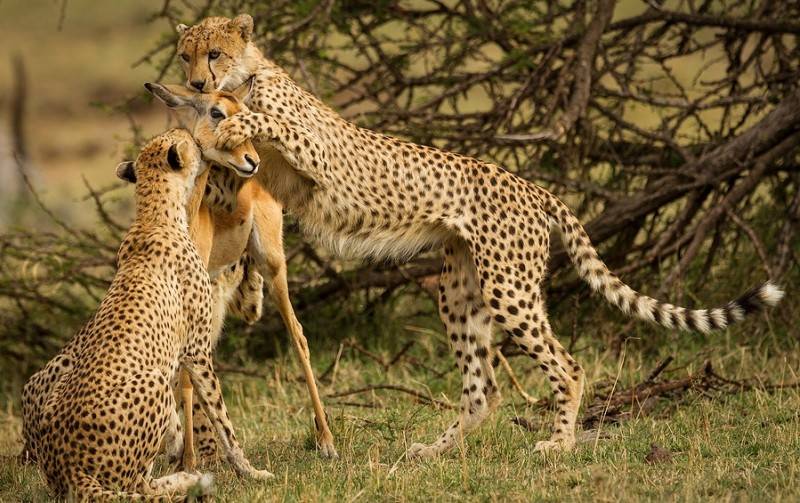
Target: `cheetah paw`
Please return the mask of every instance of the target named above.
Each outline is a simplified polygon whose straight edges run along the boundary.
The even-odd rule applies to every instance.
[[[552,440],[540,441],[535,444],[534,452],[540,452],[544,453],[570,451],[574,446],[576,441],[569,441],[565,439]]]
[[[248,133],[248,127],[236,116],[231,116],[220,123],[216,130],[217,137],[216,148],[222,150],[230,150],[252,137]]]
[[[270,480],[275,478],[274,474],[266,470],[260,470],[254,469],[247,474],[251,479],[263,481]]]
[[[413,443],[410,447],[406,452],[406,458],[410,460],[417,460],[434,458],[438,455],[438,451],[432,447],[421,443]]]

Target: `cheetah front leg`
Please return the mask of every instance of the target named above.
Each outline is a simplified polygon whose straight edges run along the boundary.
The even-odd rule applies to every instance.
[[[253,266],[251,258],[246,252],[238,262],[227,268],[212,283],[212,301],[211,342],[212,348],[216,346],[222,331],[224,320],[229,307],[232,314],[240,316],[250,325],[261,317],[263,301],[263,279]],[[187,448],[184,452],[184,468],[190,470],[195,466],[195,453],[200,466],[205,466],[217,459],[217,448],[214,428],[199,404],[192,400],[193,390],[189,376],[182,371],[181,375],[184,415],[186,422],[185,444]]]
[[[220,384],[212,366],[210,353],[206,352],[187,354],[182,360],[182,364],[189,374],[194,388],[194,392],[205,414],[214,428],[227,458],[238,475],[260,480],[266,480],[275,477],[269,471],[255,469],[246,458],[237,439],[225,405]]]
[[[476,270],[465,243],[459,240],[445,245],[445,259],[443,272],[440,279],[439,296],[440,315],[455,354],[458,368],[462,375],[462,388],[459,418],[432,444],[426,445],[418,443],[412,444],[406,454],[409,459],[434,457],[452,448],[468,433],[478,427],[500,402],[501,398],[489,358],[491,343],[491,316],[481,297],[480,286]]]
[[[212,346],[216,347],[220,336],[227,309],[232,315],[237,316],[250,325],[260,320],[264,302],[264,280],[257,270],[250,255],[246,251],[235,265],[225,271],[213,282],[212,291],[214,307],[211,322]],[[188,402],[184,400],[184,415],[187,419],[186,443],[191,445],[193,438],[197,445],[197,456],[202,467],[217,459],[217,442],[213,427],[203,411],[199,403],[191,403],[192,386],[186,375],[187,384],[184,384],[184,399],[189,393]],[[185,464],[188,456],[184,455],[184,468],[189,470],[191,465]],[[189,433],[189,418],[192,418],[193,431]]]
[[[280,152],[289,164],[303,176],[323,185],[329,183],[329,159],[326,147],[319,137],[305,126],[277,119],[262,113],[237,113],[222,121],[216,129],[217,139],[216,147],[221,150],[231,150],[249,138],[257,142],[267,142]]]

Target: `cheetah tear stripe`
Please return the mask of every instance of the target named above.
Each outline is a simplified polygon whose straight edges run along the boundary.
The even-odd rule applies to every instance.
[[[744,319],[746,315],[761,311],[778,303],[785,293],[776,285],[769,281],[747,292],[724,306],[710,309],[688,309],[659,301],[635,291],[613,274],[599,257],[585,230],[577,218],[564,203],[546,191],[541,191],[550,204],[546,211],[554,219],[562,234],[563,241],[569,256],[580,276],[596,291],[601,292],[610,303],[616,306],[624,313],[668,328],[705,333],[725,328]]]

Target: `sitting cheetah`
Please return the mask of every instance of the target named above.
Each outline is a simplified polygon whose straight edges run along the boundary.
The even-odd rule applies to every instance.
[[[192,109],[177,110],[179,122],[190,130],[197,140],[216,160],[219,165],[210,167],[205,193],[201,183],[187,207],[192,208],[189,232],[203,260],[213,271],[212,293],[215,307],[212,311],[212,347],[216,345],[225,315],[225,307],[251,325],[260,318],[263,304],[263,278],[257,269],[251,266],[253,261],[247,252],[242,253],[243,245],[238,248],[235,242],[242,239],[246,242],[250,230],[248,225],[242,238],[239,212],[217,218],[207,202],[216,200],[215,187],[218,183],[228,183],[228,168],[245,176],[252,175],[257,169],[260,161],[257,153],[249,143],[231,150],[219,151],[214,149],[215,138],[212,131],[220,120],[211,116],[223,110],[230,115],[241,108],[240,98],[230,93],[213,93],[195,96]],[[194,470],[193,428],[197,430],[201,456],[210,459],[216,456],[216,443],[214,430],[198,403],[191,404],[191,382],[184,370],[181,376],[181,394],[178,401],[183,402],[188,448],[183,450],[183,468]],[[23,416],[32,417],[42,408],[39,401],[48,396],[53,383],[57,380],[57,374],[70,368],[62,362],[75,361],[71,344],[67,344],[55,359],[60,365],[51,365],[30,380],[23,402]],[[32,451],[25,445],[20,458],[27,463],[36,461]],[[215,247],[212,238],[218,234],[224,236]],[[235,177],[234,184],[241,184],[242,177]],[[217,183],[221,171],[227,176]],[[193,422],[192,408],[199,421]],[[223,246],[233,240],[234,246]],[[224,187],[227,192],[232,185]]]
[[[182,27],[178,48],[190,86],[202,90],[237,87],[248,78],[256,79],[248,107],[258,113],[236,115],[220,123],[218,147],[225,148],[253,137],[266,166],[255,178],[298,219],[305,230],[336,252],[365,257],[404,259],[433,246],[444,248],[444,265],[439,288],[439,308],[463,381],[459,418],[431,445],[414,443],[406,453],[409,458],[435,456],[453,447],[461,437],[477,427],[501,401],[492,366],[492,324],[500,326],[536,362],[547,377],[558,407],[550,439],[536,443],[536,451],[565,450],[574,447],[576,418],[584,387],[584,371],[555,338],[548,321],[542,287],[548,254],[550,225],[558,226],[569,255],[582,278],[625,313],[671,328],[709,332],[744,319],[744,315],[777,303],[784,293],[768,282],[721,308],[691,310],[664,303],[636,292],[614,275],[601,260],[580,222],[564,203],[546,190],[495,165],[475,159],[395,139],[352,125],[294,82],[283,69],[264,57],[251,40],[253,23],[249,15],[241,15],[233,19],[211,17],[190,28]]]
[[[190,133],[184,130],[171,130],[151,140],[143,149],[135,163],[121,163],[117,174],[136,183],[136,217],[117,254],[118,270],[107,293],[93,317],[61,353],[27,383],[23,391],[23,429],[27,448],[45,475],[48,485],[58,496],[90,500],[109,500],[121,497],[143,498],[184,494],[195,484],[207,490],[211,478],[198,473],[181,472],[152,480],[153,461],[163,444],[173,459],[179,457],[182,446],[177,413],[171,383],[180,365],[188,371],[204,411],[210,418],[236,472],[258,479],[273,477],[269,472],[255,470],[244,456],[234,434],[211,363],[210,327],[211,323],[210,282],[196,247],[189,238],[189,216],[192,204],[199,204],[208,170]]]

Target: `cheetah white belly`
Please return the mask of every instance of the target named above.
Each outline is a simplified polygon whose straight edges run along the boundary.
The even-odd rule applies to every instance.
[[[326,207],[319,204],[310,204],[302,214],[298,215],[304,231],[316,241],[336,255],[346,258],[367,258],[397,260],[408,260],[423,250],[440,247],[454,232],[443,223],[419,221],[404,221],[400,219],[393,222],[378,221],[368,216],[342,211],[335,213],[329,210],[324,213],[318,209]]]

